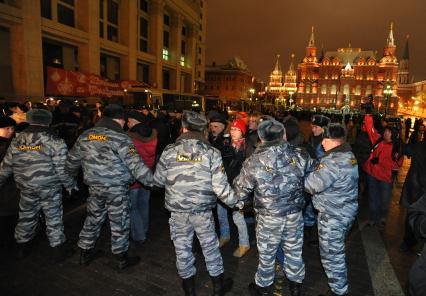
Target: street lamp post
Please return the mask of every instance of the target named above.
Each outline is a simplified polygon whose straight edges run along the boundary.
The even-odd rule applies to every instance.
[[[385,117],[387,116],[388,110],[388,106],[390,97],[392,93],[391,85],[387,85],[385,90],[384,91],[385,96],[386,98],[385,113]]]
[[[290,90],[289,93],[290,97],[289,99],[290,107],[291,110],[292,106],[293,101],[292,96],[294,93],[294,91]]]

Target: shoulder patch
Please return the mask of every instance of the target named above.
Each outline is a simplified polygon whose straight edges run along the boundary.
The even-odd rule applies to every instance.
[[[264,171],[265,171],[269,173],[272,173],[273,172],[273,168],[269,166],[265,166],[263,167]]]
[[[137,154],[137,151],[134,145],[129,145],[128,151],[131,156],[132,154],[132,156]]]
[[[352,166],[356,166],[358,164],[356,159],[352,158],[354,159],[351,159],[351,164]]]
[[[315,170],[317,171],[325,167],[325,164],[323,163],[319,163]]]
[[[89,134],[87,138],[90,141],[98,141],[103,142],[108,140],[108,137],[106,135],[100,134]]]

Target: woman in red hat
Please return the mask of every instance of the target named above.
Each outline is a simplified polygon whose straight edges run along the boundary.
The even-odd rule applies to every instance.
[[[253,151],[250,145],[246,145],[244,137],[247,129],[245,122],[241,119],[237,119],[232,122],[230,129],[231,140],[228,146],[223,149],[222,156],[225,169],[230,185],[232,183],[235,177],[239,174],[242,167],[242,164],[247,157],[250,156]],[[239,246],[235,251],[233,255],[239,258],[245,255],[250,248],[247,225],[244,219],[244,213],[237,210],[234,210],[232,214],[234,222],[238,229],[239,241]],[[220,229],[220,247],[230,241],[230,231],[227,212],[227,208],[222,204],[218,202],[217,210]]]

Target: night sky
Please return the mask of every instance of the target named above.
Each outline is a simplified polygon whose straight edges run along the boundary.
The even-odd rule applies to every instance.
[[[359,47],[365,50],[376,50],[381,58],[389,30],[390,23],[394,21],[394,35],[397,48],[397,58],[401,58],[405,44],[405,36],[409,33],[410,59],[410,74],[414,76],[414,81],[426,80],[426,0],[260,0],[209,0],[207,10],[207,54],[206,61],[208,66],[214,61],[218,64],[224,64],[233,56],[240,56],[255,76],[268,83],[270,73],[273,69],[276,59],[276,54],[280,54],[280,60],[283,70],[287,70],[290,60],[291,53],[295,53],[295,63],[299,63],[304,56],[312,25],[315,26],[315,34],[318,55],[323,44],[325,51],[334,51],[341,47],[347,47],[350,42],[353,47]]]

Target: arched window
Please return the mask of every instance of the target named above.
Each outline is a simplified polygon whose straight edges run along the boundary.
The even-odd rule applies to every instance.
[[[349,95],[350,93],[350,88],[349,84],[345,84],[344,87],[343,91],[344,95]]]
[[[361,85],[357,85],[355,91],[355,95],[361,95]]]
[[[326,94],[327,92],[327,85],[325,84],[324,83],[321,87],[321,94]]]
[[[331,88],[331,94],[336,94],[337,90],[337,89],[336,85],[332,85]]]
[[[309,85],[306,85],[306,93],[311,93],[311,85],[307,84]]]
[[[372,94],[372,86],[370,85],[368,85],[366,89],[365,96],[367,96],[371,94]]]

